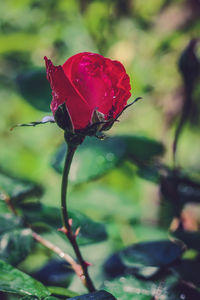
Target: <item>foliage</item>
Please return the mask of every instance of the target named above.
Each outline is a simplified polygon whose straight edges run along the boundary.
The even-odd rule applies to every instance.
[[[111,1],[64,0],[54,1],[9,1],[0,3],[0,50],[1,66],[0,71],[1,85],[0,94],[1,102],[0,135],[1,139],[0,178],[0,298],[8,300],[21,299],[25,300],[92,299],[161,299],[166,300],[189,299],[199,299],[200,278],[199,273],[200,229],[199,123],[199,91],[200,64],[198,35],[200,26],[198,1],[169,1],[161,0],[147,1],[143,0]],[[62,226],[59,205],[59,189],[66,150],[61,132],[54,124],[33,128],[17,128],[10,133],[10,128],[17,124],[43,119],[50,111],[51,92],[45,75],[43,58],[46,54],[58,64],[62,64],[69,56],[82,51],[93,51],[123,62],[131,78],[133,97],[142,96],[142,100],[130,109],[126,110],[104,140],[88,137],[78,149],[73,162],[70,177],[69,209],[74,233],[80,227],[77,241],[86,260],[91,264],[89,271],[99,291],[88,295],[67,263],[35,240],[33,232],[38,234],[61,249],[65,253],[73,254],[62,232],[57,230]]]

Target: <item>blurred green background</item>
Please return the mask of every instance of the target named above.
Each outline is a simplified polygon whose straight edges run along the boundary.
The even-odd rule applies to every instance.
[[[159,141],[165,146],[165,153],[159,161],[172,167],[172,145],[176,128],[184,102],[184,91],[183,80],[177,64],[183,51],[192,38],[198,38],[200,31],[200,8],[199,1],[171,0],[118,0],[114,1],[70,0],[47,1],[29,0],[7,0],[0,3],[0,112],[0,132],[1,146],[0,167],[13,175],[31,180],[44,186],[45,190],[42,202],[54,206],[59,206],[61,176],[51,165],[55,152],[63,141],[63,132],[54,124],[20,128],[10,131],[11,127],[16,124],[40,120],[51,112],[37,109],[38,101],[34,104],[34,93],[41,94],[45,85],[35,83],[27,93],[33,94],[33,98],[24,96],[20,89],[21,75],[34,70],[39,73],[44,66],[43,56],[51,58],[55,65],[63,64],[67,58],[79,52],[88,51],[99,53],[107,57],[121,61],[124,65],[131,79],[132,95],[130,101],[139,96],[143,99],[127,110],[109,132],[109,136],[118,135],[134,135]],[[79,180],[75,167],[79,168],[80,161],[74,166],[71,178],[69,207],[80,211],[96,220],[106,223],[110,241],[110,248],[114,251],[132,243],[148,240],[168,237],[167,227],[170,223],[166,214],[162,214],[162,207],[159,192],[159,186],[152,180],[147,180],[138,175],[137,164],[132,164],[130,160],[124,159],[118,163],[120,152],[116,154],[117,163],[107,169],[103,151],[97,152],[97,158],[88,149],[82,156],[92,160],[91,164],[103,165],[103,175],[91,180]],[[195,85],[192,115],[185,125],[179,141],[177,153],[177,163],[186,173],[199,178],[200,163],[199,114],[200,109],[199,100],[200,90],[198,85]],[[98,249],[106,254],[109,250],[101,245]],[[200,46],[196,51],[196,57],[200,57]],[[86,174],[90,170],[84,166]],[[47,101],[51,102],[51,95]],[[199,226],[198,220],[195,226]],[[98,256],[96,250],[94,255]]]

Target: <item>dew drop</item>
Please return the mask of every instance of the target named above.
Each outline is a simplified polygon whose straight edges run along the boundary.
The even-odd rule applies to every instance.
[[[112,161],[114,158],[114,154],[110,152],[106,154],[106,158],[108,161]]]

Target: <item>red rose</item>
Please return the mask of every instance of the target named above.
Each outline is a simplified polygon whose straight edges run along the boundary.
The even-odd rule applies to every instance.
[[[131,95],[130,90],[130,81],[125,69],[121,63],[117,61],[113,61],[98,54],[85,52],[70,57],[62,66],[54,66],[50,59],[49,61],[45,56],[47,77],[51,86],[53,99],[51,103],[51,108],[53,115],[61,104],[65,103],[67,109],[72,121],[74,129],[82,129],[93,123],[95,118],[96,112],[102,121],[106,120],[115,119],[123,110],[127,103],[127,101]]]

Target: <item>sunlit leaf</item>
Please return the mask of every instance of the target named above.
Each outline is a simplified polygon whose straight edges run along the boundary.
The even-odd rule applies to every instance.
[[[129,276],[121,277],[111,281],[104,282],[105,289],[109,292],[113,294],[117,299],[124,300],[131,300],[129,299],[138,300],[150,300],[154,299],[171,300],[183,299],[198,300],[200,296],[200,294],[198,290],[186,283],[179,283],[178,278],[174,277],[170,277],[164,280],[150,281],[145,281]]]
[[[123,156],[125,152],[125,144],[122,138],[115,137],[111,137],[104,140],[100,140],[94,137],[87,137],[83,143],[83,144],[79,146],[76,152],[71,168],[69,177],[72,182],[77,183],[84,182],[102,175],[113,168],[119,163]],[[61,173],[63,169],[67,146],[63,144],[58,151],[52,161],[52,165],[55,169],[57,171]]]
[[[50,295],[50,292],[39,282],[34,279],[28,275],[18,270],[5,262],[1,260],[0,261],[0,290],[6,292],[13,293],[21,295],[32,295],[41,298]]]
[[[0,214],[0,234],[4,233],[5,232],[10,231],[14,229],[19,228],[21,225],[21,219],[18,217],[11,215],[13,214],[7,213],[5,214]]]
[[[116,300],[116,298],[108,292],[103,290],[102,290],[88,294],[83,295],[74,297],[72,298],[69,299],[71,300],[80,300],[78,299],[83,300]]]
[[[0,258],[10,264],[15,265],[24,260],[26,257],[30,252],[32,250],[33,242],[32,234],[30,229],[17,229],[0,235]]]
[[[54,286],[48,286],[48,290],[52,293],[51,294],[58,296],[67,297],[73,297],[78,296],[78,294],[70,290],[65,287],[65,288]]]
[[[149,162],[149,161],[157,156],[162,155],[164,151],[163,145],[156,141],[142,137],[141,136],[129,136],[119,136],[109,137],[103,141],[98,139],[94,137],[90,137],[86,138],[82,145],[80,145],[75,155],[70,172],[70,176],[69,177],[72,182],[77,183],[87,181],[100,176],[117,166],[121,160],[127,158],[136,164]],[[52,165],[57,172],[62,173],[63,169],[67,146],[63,143],[55,155],[52,161]]]
[[[131,300],[129,299],[138,300],[152,300],[152,297],[155,293],[156,289],[156,285],[155,283],[139,280],[132,277],[121,277],[114,280],[104,282],[105,288],[105,289],[116,297],[116,299],[125,300]],[[168,298],[163,298],[166,299]]]
[[[21,219],[20,218],[7,213],[8,214],[0,214],[0,259],[2,259],[7,262],[13,265],[15,265],[24,260],[31,250],[33,245],[33,241],[32,234],[30,229],[23,229],[22,226],[23,224]]]

